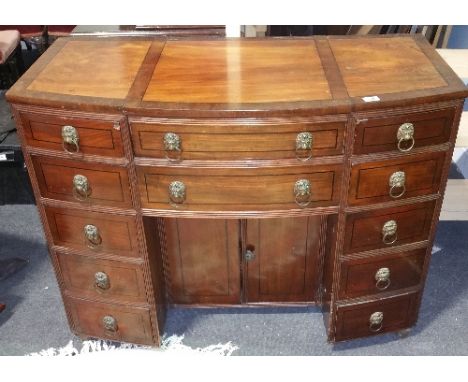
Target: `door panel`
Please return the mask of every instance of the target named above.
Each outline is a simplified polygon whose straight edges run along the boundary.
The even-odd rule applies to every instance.
[[[310,302],[314,300],[319,273],[317,268],[320,248],[320,235],[323,231],[326,220],[318,216],[305,217],[247,220],[246,248],[254,253],[254,258],[246,262],[247,287],[246,296],[248,302],[267,302],[271,301],[294,302]]]

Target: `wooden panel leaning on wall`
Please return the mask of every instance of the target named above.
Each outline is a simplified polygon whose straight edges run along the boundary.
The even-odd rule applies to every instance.
[[[180,304],[194,306],[244,305],[321,305],[329,341],[339,341],[409,328],[416,322],[464,97],[468,95],[465,86],[425,40],[417,36],[395,36],[258,39],[225,39],[107,38],[80,37],[59,39],[8,92],[54,267],[72,331],[81,336],[159,345],[167,307]]]

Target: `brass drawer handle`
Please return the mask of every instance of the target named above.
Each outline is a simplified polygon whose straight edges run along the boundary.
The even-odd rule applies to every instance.
[[[163,139],[165,154],[165,156],[169,161],[178,162],[181,160],[181,140],[180,136],[175,133],[169,132],[164,135]]]
[[[413,148],[415,143],[414,134],[414,125],[411,123],[403,123],[399,128],[397,132],[397,137],[398,143],[397,147],[400,152],[409,152]],[[409,146],[406,147],[406,148],[402,146],[403,141],[404,142],[410,142]]]
[[[87,243],[88,247],[94,249],[98,246],[102,244],[102,239],[99,232],[98,228],[93,225],[89,224],[84,226],[84,234],[87,241]]]
[[[255,259],[255,252],[253,250],[249,249],[247,249],[244,255],[244,257],[245,261],[249,262]]]
[[[62,146],[64,150],[65,151],[69,153],[78,153],[80,150],[79,141],[79,137],[78,132],[75,127],[68,125],[62,127],[62,132],[61,130],[62,138]],[[69,146],[71,146],[73,150],[69,150]]]
[[[405,172],[401,171],[397,171],[392,174],[389,179],[389,187],[390,185],[389,195],[394,199],[400,198],[400,197],[404,195],[406,191],[405,182],[406,179]],[[402,190],[399,192],[398,194],[398,190]]]
[[[387,245],[389,245],[394,244],[397,240],[397,224],[395,220],[390,220],[386,222],[385,222],[382,228],[382,242]]]
[[[78,174],[74,176],[73,181],[73,194],[74,198],[80,201],[84,201],[88,199],[88,198],[91,194],[92,190],[89,184],[87,177],[83,175]]]
[[[378,270],[375,275],[376,285],[375,283],[376,288],[380,290],[384,290],[388,288],[389,287],[391,282],[390,279],[390,269],[385,267],[379,269]]]
[[[110,315],[107,315],[102,318],[102,322],[104,329],[111,332],[115,332],[119,330],[118,329],[117,321],[114,317]]]
[[[308,132],[302,132],[297,134],[296,139],[296,145],[295,154],[297,159],[301,161],[305,161],[309,160],[312,156],[312,151],[313,137],[312,133]]]
[[[295,201],[297,205],[298,205],[302,208],[307,207],[311,202],[311,188],[310,181],[306,179],[301,179],[295,182],[294,189]]]
[[[169,184],[169,195],[171,202],[177,204],[181,204],[185,201],[186,197],[186,188],[185,184],[181,181],[174,181]]]
[[[110,280],[108,275],[104,272],[98,271],[100,272],[96,272],[94,276],[95,280],[95,287],[99,290],[108,290],[110,287]]]
[[[377,332],[381,330],[382,329],[384,314],[383,316],[383,312],[375,312],[370,315],[369,322],[369,329],[373,332]]]

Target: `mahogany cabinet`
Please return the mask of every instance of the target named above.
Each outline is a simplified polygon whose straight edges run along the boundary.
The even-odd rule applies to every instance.
[[[193,306],[316,305],[322,308],[328,339],[333,342],[406,329],[416,323],[463,103],[468,90],[423,37],[403,35],[384,36],[233,39],[196,37],[188,39],[111,37],[107,38],[79,37],[58,39],[7,93],[19,132],[38,207],[71,328],[77,335],[158,346],[163,331],[167,307],[175,305]]]

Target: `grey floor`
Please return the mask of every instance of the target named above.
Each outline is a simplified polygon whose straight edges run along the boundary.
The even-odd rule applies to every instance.
[[[468,234],[468,222],[440,222],[436,244],[418,323],[408,337],[400,339],[395,333],[333,345],[327,344],[321,314],[315,309],[310,308],[268,309],[264,308],[240,309],[170,309],[166,328],[166,334],[185,334],[184,343],[195,348],[231,341],[240,348],[233,355],[468,355],[468,276],[468,255],[466,245]],[[22,355],[51,347],[62,347],[72,339],[78,348],[80,341],[69,332],[57,285],[47,253],[44,239],[38,216],[34,205],[0,205],[0,259],[14,256],[24,258],[29,261],[26,267],[6,280],[0,282],[0,301],[7,303],[7,308],[0,316],[0,355]]]

